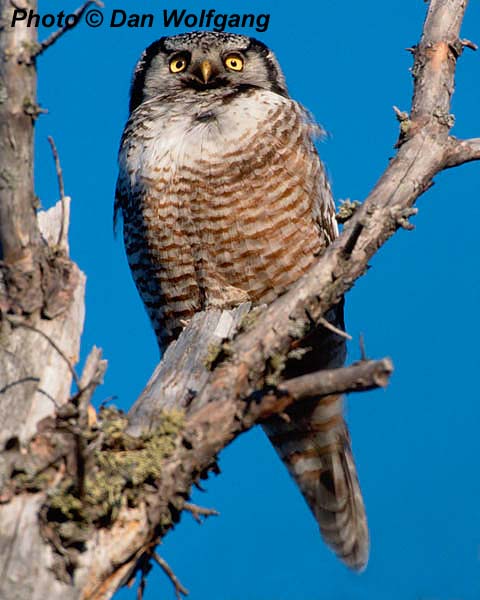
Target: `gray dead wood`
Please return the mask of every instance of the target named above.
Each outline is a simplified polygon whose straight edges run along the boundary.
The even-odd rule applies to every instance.
[[[222,344],[234,336],[250,308],[250,304],[246,303],[234,310],[226,311],[215,310],[195,315],[189,325],[180,337],[169,346],[143,392],[129,412],[129,434],[138,435],[143,431],[154,429],[161,417],[162,409],[184,409],[197,407],[196,398],[207,382],[212,370],[206,367],[213,363],[222,350]]]
[[[36,219],[36,201],[33,188],[33,134],[34,122],[40,111],[36,103],[36,70],[29,54],[36,44],[36,27],[10,27],[15,4],[9,0],[0,0],[0,331],[0,496],[10,470],[10,466],[36,430],[38,423],[69,400],[72,377],[71,365],[77,362],[84,317],[84,297],[85,277],[68,259],[68,250],[65,241],[58,243],[62,220],[68,220],[68,199],[61,203]],[[0,598],[28,600],[61,597],[63,585],[52,575],[52,551],[39,534],[38,508],[43,502],[44,494],[23,494],[0,504]],[[28,8],[36,10],[36,2],[30,2]]]
[[[55,414],[55,410],[69,401],[72,381],[71,365],[77,363],[84,318],[85,275],[75,266],[77,284],[68,309],[54,319],[31,318],[25,322],[29,328],[23,327],[20,319],[17,325],[4,325],[0,347],[0,449],[0,496],[10,469],[10,465],[18,456],[20,446],[24,447],[37,429],[38,423],[44,418]],[[40,535],[38,511],[45,500],[45,493],[37,494],[22,494],[0,505],[0,599],[5,600],[36,600],[77,597],[68,595],[73,589],[59,581],[52,570],[54,557],[51,548]],[[39,228],[46,242],[53,245],[57,243],[62,225],[62,218],[68,220],[69,199],[64,199],[64,206],[68,209],[65,216],[60,202],[47,212],[40,213],[38,218]],[[39,459],[42,448],[38,446]]]
[[[32,319],[27,322],[12,318],[4,324],[0,352],[0,448],[8,442],[14,445],[19,442],[24,445],[35,432],[39,421],[46,416],[54,414],[56,409],[69,400],[72,380],[71,366],[78,361],[81,333],[83,329],[84,313],[85,276],[75,266],[77,283],[73,300],[68,309],[55,319]],[[42,233],[48,241],[56,243],[60,232],[61,202],[47,212],[39,213],[39,223]],[[64,205],[69,206],[68,198]]]

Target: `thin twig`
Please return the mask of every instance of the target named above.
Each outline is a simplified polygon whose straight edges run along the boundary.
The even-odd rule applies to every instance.
[[[30,376],[28,377],[24,377],[16,381],[6,384],[2,387],[0,389],[0,394],[4,394],[5,393],[10,389],[17,385],[28,383],[37,383],[37,385],[40,381],[40,377],[34,377]]]
[[[394,104],[393,109],[394,111],[397,119],[400,123],[401,122],[408,120],[409,117],[408,112],[402,111],[396,106]]]
[[[65,193],[63,176],[63,172],[62,170],[58,152],[53,138],[52,136],[48,136],[48,140],[50,144],[55,164],[58,183],[61,205],[62,211],[61,220],[61,224],[58,238],[57,242],[57,246],[60,247],[63,245],[64,236],[65,232],[65,217],[66,213],[65,198]]]
[[[193,517],[198,523],[202,524],[201,516],[218,516],[219,512],[213,509],[204,508],[194,504],[190,503],[184,503],[184,509],[191,513]]]
[[[472,41],[467,39],[460,39],[460,44],[461,42],[462,46],[466,47],[474,51],[477,51],[478,49],[478,45]]]
[[[143,597],[147,582],[147,576],[151,569],[151,558],[150,553],[146,553],[148,554],[144,554],[140,560],[140,564],[139,566],[141,574],[141,579],[139,585],[137,589],[137,600],[143,600]],[[133,584],[134,579],[132,579]]]
[[[54,140],[52,136],[48,136],[48,140],[50,144],[55,163],[58,183],[59,189],[60,199],[63,199],[65,195],[64,187],[63,172],[61,166],[57,149]]]
[[[189,593],[188,590],[183,586],[175,575],[173,571],[166,561],[157,554],[158,553],[153,552],[152,556],[157,563],[163,570],[169,578],[173,584],[177,600],[182,600],[182,595],[186,597]]]
[[[48,140],[52,149],[53,158],[55,162],[55,168],[57,172],[58,188],[59,193],[60,191],[60,199],[63,199],[65,196],[65,187],[63,184],[63,173],[62,168],[60,164],[60,159],[58,155],[57,148],[55,145],[55,141],[51,135],[49,135]]]
[[[22,321],[14,319],[13,317],[9,316],[7,319],[13,327],[21,327],[27,329],[36,333],[40,335],[49,342],[66,363],[71,373],[73,379],[78,390],[81,390],[80,380],[71,362],[65,354],[53,340],[47,334],[33,326]]]
[[[47,38],[39,44],[35,51],[33,51],[30,57],[32,61],[39,56],[47,49],[51,46],[64,34],[68,31],[71,30],[77,26],[86,10],[91,4],[95,4],[100,8],[104,8],[104,4],[99,0],[87,0],[84,4],[72,13],[76,18],[73,24],[66,24],[54,32]]]
[[[345,339],[350,340],[352,340],[352,336],[346,332],[338,328],[331,323],[326,319],[322,316],[318,321],[318,323],[322,325],[325,328]]]
[[[146,578],[144,574],[142,573],[141,579],[139,585],[137,589],[137,600],[143,600],[143,597],[144,591],[146,587]]]
[[[90,400],[96,387],[101,383],[107,365],[106,361],[101,360],[102,350],[94,346],[87,359],[79,383],[80,387],[78,392],[72,400],[77,406],[79,415],[78,420],[79,432],[74,431],[77,463],[77,471],[76,475],[77,491],[80,498],[83,498],[85,489],[85,478],[87,466],[87,443],[82,433],[89,425],[91,414],[89,412],[90,404]]]

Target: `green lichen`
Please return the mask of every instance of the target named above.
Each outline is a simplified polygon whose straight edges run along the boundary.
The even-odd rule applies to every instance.
[[[310,326],[308,322],[300,318],[290,318],[288,322],[288,334],[291,338],[296,340],[298,339],[302,339],[309,330]]]
[[[36,120],[39,116],[41,114],[49,112],[41,107],[32,99],[28,97],[24,97],[23,104],[22,106],[24,113],[32,118],[32,120]]]
[[[212,370],[212,366],[215,362],[220,354],[222,350],[222,344],[212,342],[208,346],[206,355],[203,361],[204,366],[208,370]]]
[[[280,377],[285,367],[286,362],[286,358],[284,354],[279,353],[275,353],[270,356],[268,363],[268,373],[265,378],[265,384],[272,386],[277,386],[280,381]]]
[[[253,308],[243,316],[239,326],[239,331],[246,332],[253,328],[253,327],[257,321],[259,316],[265,311],[267,305],[261,305]]]
[[[232,352],[231,348],[231,344],[228,342],[219,343],[211,343],[207,348],[207,352],[203,362],[204,365],[207,370],[212,371],[220,363],[230,356]]]
[[[295,348],[290,351],[287,355],[288,359],[297,360],[301,360],[304,356],[306,354],[312,349],[308,347],[298,347],[300,348]]]
[[[61,488],[57,489],[55,493],[50,498],[48,505],[50,510],[57,511],[68,520],[77,520],[82,511],[82,501],[72,493],[68,493],[65,488],[73,488],[73,482],[70,478],[66,478]]]
[[[12,465],[10,491],[12,495],[46,490],[47,496],[41,511],[41,530],[45,539],[50,542],[55,555],[53,568],[60,581],[70,582],[86,543],[91,537],[92,529],[112,526],[123,507],[134,507],[146,502],[155,494],[165,461],[175,449],[185,422],[184,413],[178,410],[163,411],[158,417],[158,426],[136,438],[127,432],[128,420],[123,412],[115,408],[102,408],[95,423],[87,426],[79,406],[73,400],[59,408],[56,417],[49,417],[42,422],[42,433],[39,438],[51,453],[51,463],[45,466],[41,460],[36,460],[35,455],[19,456]],[[159,517],[159,527],[168,528],[177,517],[176,508],[169,506]]]
[[[408,119],[406,120],[402,120],[400,123],[400,134],[403,136],[407,136],[410,131],[412,127],[412,121]]]
[[[361,204],[358,200],[352,201],[350,199],[346,199],[341,202],[336,215],[336,219],[338,223],[342,224],[346,222],[350,219]]]
[[[164,412],[158,427],[138,438],[131,436],[125,430],[129,422],[123,413],[113,408],[101,410],[98,431],[95,436],[88,435],[87,439],[93,445],[101,438],[101,445],[91,452],[91,456],[87,461],[87,472],[83,482],[75,481],[71,478],[64,478],[60,486],[55,489],[48,499],[46,507],[49,521],[73,521],[81,530],[91,524],[98,523],[109,524],[113,522],[124,503],[134,507],[143,497],[142,486],[147,483],[152,484],[161,477],[163,461],[174,451],[176,438],[184,423],[183,412],[176,410]]]
[[[22,43],[22,48],[27,56],[32,57],[36,55],[41,49],[41,44],[37,42],[24,40]]]

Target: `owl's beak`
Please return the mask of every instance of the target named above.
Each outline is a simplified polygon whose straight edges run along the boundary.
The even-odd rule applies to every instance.
[[[212,66],[210,62],[211,61],[205,60],[200,64],[200,69],[204,83],[207,84],[211,77],[212,73]]]

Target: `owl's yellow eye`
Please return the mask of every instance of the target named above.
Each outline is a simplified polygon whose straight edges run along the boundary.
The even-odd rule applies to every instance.
[[[169,64],[170,71],[173,73],[179,73],[183,71],[187,68],[187,61],[186,57],[179,56],[172,58]]]
[[[244,60],[240,56],[236,54],[232,54],[227,56],[224,60],[225,65],[229,70],[238,72],[243,70],[244,66]]]

